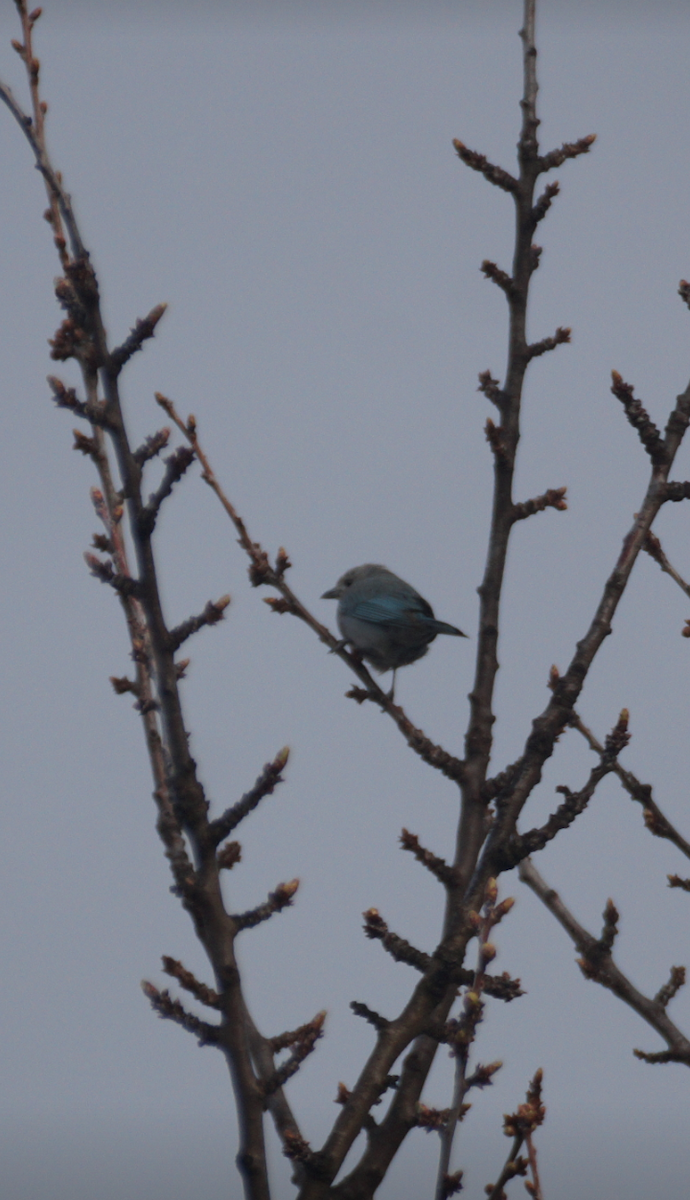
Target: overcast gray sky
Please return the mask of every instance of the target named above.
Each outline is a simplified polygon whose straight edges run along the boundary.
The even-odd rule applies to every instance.
[[[115,342],[157,301],[171,305],[155,339],[127,370],[124,389],[135,440],[162,424],[152,393],[160,389],[195,416],[216,470],[258,540],[289,549],[297,594],[333,624],[334,606],[317,598],[350,565],[380,560],[418,587],[442,617],[474,635],[468,644],[444,638],[398,679],[398,697],[414,721],[450,750],[461,752],[474,659],[477,599],[486,546],[491,465],[476,374],[505,367],[506,305],[477,269],[485,256],[510,266],[512,202],[457,162],[453,136],[511,168],[519,124],[521,3],[356,4],[86,5],[47,2],[37,29],[53,159],[63,172],[99,273],[109,331]],[[96,527],[88,497],[92,466],[70,451],[72,420],[48,401],[48,339],[59,320],[50,285],[56,272],[41,185],[19,132],[6,112],[0,113],[2,329],[2,488],[3,776],[0,947],[0,1178],[4,1200],[175,1200],[239,1196],[231,1093],[222,1057],[152,1015],[138,988],[142,976],[161,984],[160,954],[170,954],[209,978],[188,921],[173,897],[155,826],[143,744],[129,699],[113,696],[107,677],[127,672],[126,638],[115,597],[89,577],[81,557]],[[690,11],[683,5],[541,3],[538,18],[541,136],[545,149],[595,131],[593,153],[557,172],[563,192],[539,234],[545,252],[534,286],[529,332],[535,340],[569,324],[574,342],[530,368],[517,488],[519,499],[567,484],[569,511],[537,516],[515,531],[500,649],[495,769],[514,759],[544,702],[550,664],[565,666],[585,629],[647,481],[647,460],[609,389],[611,367],[630,381],[660,423],[690,377],[690,317],[675,289],[690,273],[688,63]],[[240,951],[251,1007],[266,1034],[294,1027],[327,1008],[327,1035],[290,1088],[306,1136],[317,1146],[334,1120],[337,1081],[354,1082],[372,1033],[347,1007],[354,998],[392,1015],[407,996],[411,976],[361,933],[361,911],[374,904],[402,936],[429,950],[440,932],[440,889],[395,843],[404,825],[438,853],[449,854],[457,813],[456,789],[416,759],[384,716],[346,700],[347,672],[299,623],[272,615],[247,583],[245,562],[219,506],[193,469],[165,510],[157,538],[168,615],[173,624],[228,590],[234,598],[225,623],[196,637],[184,697],[201,775],[217,811],[238,798],[282,744],[293,748],[286,782],[239,831],[245,858],[227,882],[234,911],[257,904],[280,880],[302,879],[295,907],[243,938]],[[679,1195],[687,1191],[688,1070],[638,1063],[631,1048],[663,1048],[640,1019],[579,974],[570,943],[513,875],[500,883],[519,903],[500,929],[498,968],[520,976],[529,995],[510,1006],[489,1005],[477,1054],[506,1063],[493,1088],[475,1097],[455,1150],[473,1198],[497,1175],[508,1148],[500,1124],[542,1065],[549,1117],[537,1141],[548,1200]],[[688,601],[648,558],[640,562],[580,708],[602,738],[626,705],[634,738],[624,757],[687,836],[688,720]],[[689,873],[677,851],[645,833],[640,812],[609,778],[577,825],[545,850],[537,865],[594,934],[609,894],[622,911],[618,961],[645,992],[655,994],[673,963],[688,963],[688,896],[666,890],[667,872]],[[430,1194],[436,1137],[411,1135],[380,1193],[384,1200],[418,1200]],[[550,762],[522,826],[537,824],[556,805],[555,785],[583,786],[592,757],[569,733]],[[681,573],[689,574],[686,506],[666,507],[656,528]],[[0,15],[0,73],[23,95],[13,5],[5,0]],[[449,1061],[440,1054],[425,1099],[442,1107],[449,1099]],[[292,1196],[286,1164],[272,1142],[276,1200]],[[681,993],[670,1013],[688,1031],[690,1004]],[[674,475],[690,477],[687,445]]]

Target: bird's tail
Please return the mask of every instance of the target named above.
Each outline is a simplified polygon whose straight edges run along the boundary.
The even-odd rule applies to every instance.
[[[434,629],[437,634],[444,634],[456,636],[467,637],[467,635],[457,628],[447,623],[434,619]]]

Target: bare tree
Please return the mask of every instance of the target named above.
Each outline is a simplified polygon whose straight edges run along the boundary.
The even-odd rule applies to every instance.
[[[530,362],[570,340],[565,327],[530,344],[525,333],[530,284],[541,254],[532,238],[559,193],[556,181],[537,191],[541,177],[591,150],[592,134],[543,154],[538,143],[535,0],[524,0],[522,122],[514,174],[456,140],[458,159],[511,197],[516,209],[514,255],[510,271],[486,260],[481,270],[505,295],[509,313],[508,364],[503,382],[482,371],[479,388],[497,412],[485,425],[495,467],[491,524],[480,603],[476,664],[464,758],[457,758],[427,736],[371,675],[358,655],[312,615],[286,581],[290,558],[282,549],[273,563],[218,482],[193,417],[183,418],[170,398],[156,396],[170,423],[133,448],[120,402],[119,377],[131,357],[153,336],[166,307],[158,304],[115,349],[108,342],[101,313],[99,285],[64,183],[48,155],[33,32],[41,11],[16,0],[23,36],[12,44],[26,66],[31,103],[30,116],[4,84],[0,94],[28,140],[45,183],[51,227],[62,273],[55,290],[65,315],[51,346],[54,360],[78,362],[84,394],[51,376],[52,398],[89,427],[75,433],[75,448],[91,459],[99,477],[91,498],[102,528],[86,558],[92,574],[117,592],[131,642],[134,675],[112,678],[114,690],[136,697],[153,777],[159,832],[178,896],[209,959],[215,986],[201,982],[177,960],[165,956],[163,969],[210,1014],[199,1018],[170,993],[145,984],[153,1009],[224,1053],[237,1106],[240,1147],[237,1160],[247,1198],[269,1200],[263,1117],[270,1112],[301,1200],[363,1200],[374,1195],[402,1142],[415,1127],[439,1132],[438,1200],[460,1191],[462,1171],[452,1169],[453,1141],[471,1089],[489,1086],[501,1063],[475,1063],[472,1053],[488,997],[507,1003],[521,996],[520,981],[489,970],[496,953],[492,930],[510,912],[512,898],[499,899],[498,879],[514,868],[561,924],[579,952],[580,969],[631,1007],[663,1038],[665,1051],[634,1053],[648,1063],[690,1063],[690,1041],[668,1016],[668,1004],[685,981],[684,968],[672,967],[668,982],[651,998],[640,993],[613,960],[618,913],[609,900],[600,936],[587,932],[536,870],[531,857],[574,823],[607,775],[615,774],[632,799],[643,806],[646,827],[690,857],[690,846],[656,806],[651,790],[617,762],[630,737],[625,709],[602,741],[582,723],[576,707],[641,550],[647,552],[689,595],[690,589],[669,561],[651,528],[664,503],[690,498],[690,483],[669,478],[690,418],[690,386],[678,397],[663,432],[656,427],[629,385],[614,372],[612,388],[649,459],[649,483],[590,621],[564,674],[552,669],[550,701],[534,721],[519,759],[490,776],[501,607],[507,549],[515,524],[547,509],[565,509],[565,487],[552,487],[531,500],[513,498],[523,385]],[[235,952],[236,936],[292,904],[298,881],[282,883],[254,909],[238,913],[227,908],[221,876],[241,858],[234,831],[283,779],[287,750],[265,766],[250,791],[220,815],[211,814],[189,745],[180,691],[187,661],[179,655],[190,636],[221,621],[230,599],[225,595],[174,628],[168,625],[161,600],[154,537],[160,509],[195,460],[232,523],[248,562],[251,586],[273,589],[266,602],[276,613],[295,615],[353,672],[352,700],[377,706],[392,720],[413,752],[457,788],[461,799],[456,841],[444,858],[424,847],[414,833],[403,829],[400,844],[438,881],[445,903],[441,938],[433,950],[421,950],[390,929],[376,908],[365,912],[365,933],[417,974],[401,1012],[387,1017],[357,1000],[351,1008],[374,1028],[374,1046],[351,1090],[340,1085],[338,1117],[320,1149],[307,1143],[285,1088],[323,1034],[324,1014],[320,1012],[296,1029],[266,1037],[252,1019]],[[520,833],[517,825],[559,738],[569,728],[581,733],[598,760],[578,792],[561,786],[562,801],[544,824]],[[505,1120],[511,1151],[487,1195],[498,1200],[511,1178],[527,1175],[530,1195],[542,1196],[533,1134],[545,1117],[538,1069],[523,1102]],[[431,1108],[421,1098],[439,1045],[451,1049],[456,1079],[447,1109]],[[144,477],[170,444],[174,426],[181,439],[167,455],[155,491],[145,496]],[[367,1141],[357,1162],[343,1175],[344,1160],[362,1131]],[[690,890],[690,882],[672,875],[670,885]],[[682,282],[679,295],[690,304],[690,285]],[[478,943],[471,966],[465,962],[472,941]]]

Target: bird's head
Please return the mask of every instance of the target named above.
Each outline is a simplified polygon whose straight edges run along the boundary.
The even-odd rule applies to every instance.
[[[355,583],[378,576],[389,576],[393,573],[380,564],[364,564],[357,567],[351,568],[340,577],[335,586],[324,593],[320,598],[338,599]]]

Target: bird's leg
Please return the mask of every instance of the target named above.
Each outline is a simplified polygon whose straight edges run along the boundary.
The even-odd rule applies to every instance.
[[[347,647],[348,643],[347,639],[340,639],[327,653],[333,654],[345,649]]]
[[[387,695],[388,699],[392,702],[394,700],[394,696],[396,677],[396,672],[397,668],[394,668],[391,688]]]

